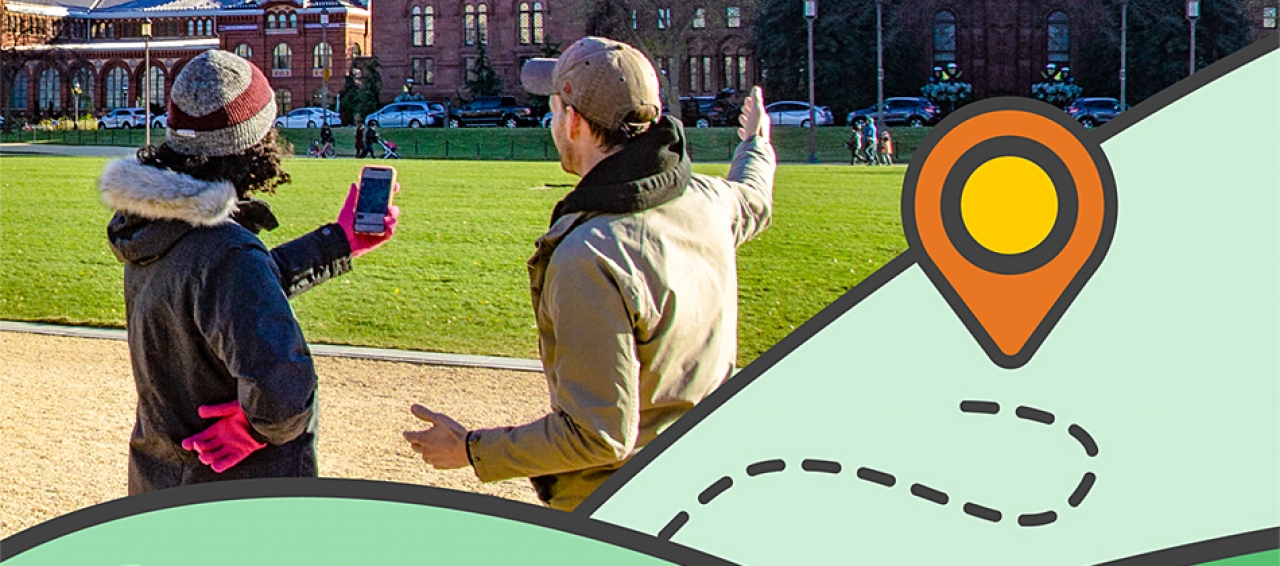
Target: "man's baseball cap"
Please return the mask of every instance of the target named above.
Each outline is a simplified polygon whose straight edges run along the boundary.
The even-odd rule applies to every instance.
[[[585,37],[574,43],[558,59],[534,58],[524,64],[521,75],[523,86],[530,93],[549,96],[555,94],[560,95],[564,103],[593,122],[612,130],[621,130],[638,133],[643,131],[660,116],[662,106],[660,98],[658,78],[652,64],[640,51],[624,43],[599,37]]]

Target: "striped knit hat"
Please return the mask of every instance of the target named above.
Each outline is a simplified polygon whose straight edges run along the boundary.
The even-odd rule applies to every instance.
[[[225,156],[239,153],[261,141],[272,127],[276,114],[274,93],[266,77],[255,65],[232,53],[219,50],[209,50],[194,58],[178,75],[171,90],[166,141],[177,152],[188,155]]]

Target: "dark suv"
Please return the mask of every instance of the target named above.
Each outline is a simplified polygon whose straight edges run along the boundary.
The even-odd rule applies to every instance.
[[[1087,128],[1091,128],[1109,121],[1122,112],[1119,101],[1113,98],[1079,98],[1066,107],[1065,111]]]
[[[684,97],[680,98],[681,113],[680,117],[685,126],[692,126],[700,128],[731,126],[736,126],[740,109],[740,101],[735,105],[736,92],[729,88],[715,96],[706,96]]]
[[[885,99],[884,122],[888,125],[908,125],[912,127],[920,127],[934,124],[938,121],[942,111],[925,97],[893,97]],[[846,123],[850,125],[860,124],[866,120],[868,116],[873,116],[877,114],[876,105],[871,107],[854,111],[848,114]]]
[[[501,126],[512,128],[523,126],[536,126],[539,120],[530,106],[518,104],[513,96],[478,98],[462,106],[451,110],[448,123],[449,128],[476,126]]]

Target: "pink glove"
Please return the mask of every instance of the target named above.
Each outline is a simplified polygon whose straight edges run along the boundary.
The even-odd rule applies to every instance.
[[[358,198],[358,184],[353,183],[349,193],[336,221],[342,228],[348,240],[352,253],[352,257],[357,257],[380,246],[392,237],[397,223],[400,210],[395,204],[388,207],[388,213],[384,220],[386,228],[385,234],[379,235],[359,234],[354,232],[355,209]],[[393,194],[399,191],[400,187],[398,183],[393,187]]]
[[[266,443],[260,443],[250,435],[247,419],[238,401],[233,401],[218,405],[204,405],[197,408],[200,418],[222,417],[206,430],[183,440],[181,445],[184,450],[195,450],[199,455],[199,460],[210,467],[217,473],[221,473],[238,464],[252,453],[265,447]]]

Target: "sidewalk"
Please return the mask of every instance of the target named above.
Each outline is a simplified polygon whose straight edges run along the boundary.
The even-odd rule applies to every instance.
[[[24,143],[0,143],[0,154],[11,155],[44,155],[67,156],[118,157],[131,156],[136,154],[138,147],[75,145],[34,144]]]
[[[426,352],[336,345],[310,344],[310,351],[318,356],[361,359],[441,366],[534,372],[543,372],[540,360]],[[69,337],[117,340],[122,341],[126,339],[126,330],[119,329],[81,327],[36,323],[0,321],[0,331],[20,332]]]

